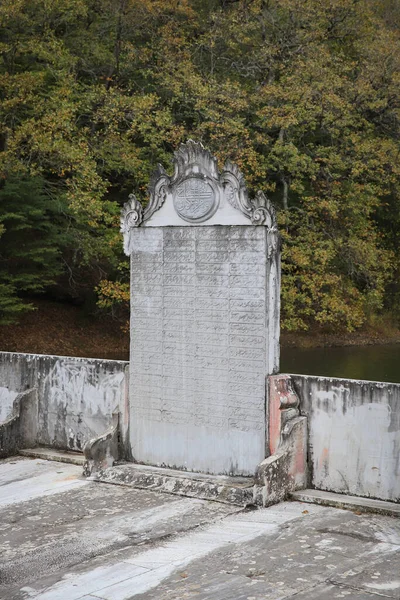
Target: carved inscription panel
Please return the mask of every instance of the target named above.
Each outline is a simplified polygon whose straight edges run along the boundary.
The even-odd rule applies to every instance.
[[[140,462],[214,473],[253,475],[257,465],[265,456],[265,380],[267,372],[267,332],[266,309],[267,285],[266,228],[248,226],[176,227],[140,228],[136,229],[131,260],[131,417],[131,442],[134,458]]]

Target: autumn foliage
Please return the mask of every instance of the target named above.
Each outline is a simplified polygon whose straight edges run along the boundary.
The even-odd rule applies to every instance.
[[[0,7],[0,245],[7,241],[7,252],[0,251],[0,316],[8,321],[25,306],[19,299],[29,292],[28,280],[42,281],[35,291],[48,290],[52,286],[65,296],[85,297],[95,294],[100,305],[122,316],[128,304],[129,271],[121,250],[118,212],[132,190],[145,202],[148,182],[156,163],[170,164],[173,151],[189,137],[203,142],[222,161],[229,157],[244,171],[250,190],[264,189],[276,206],[283,240],[283,327],[293,331],[316,326],[355,330],[373,315],[385,311],[400,315],[399,259],[400,191],[399,129],[400,89],[400,11],[393,0],[2,0]],[[15,268],[12,230],[22,217],[29,233],[24,254],[46,248],[39,265],[25,259]],[[34,180],[28,213],[23,207],[25,189]],[[2,201],[17,192],[24,181],[13,210]]]

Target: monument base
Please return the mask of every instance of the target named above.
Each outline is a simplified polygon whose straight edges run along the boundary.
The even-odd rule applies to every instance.
[[[105,469],[100,469],[92,473],[90,480],[127,486],[138,489],[145,489],[188,497],[225,503],[247,507],[245,506],[263,505],[263,487],[257,484],[254,478],[246,477],[217,476],[138,464],[128,463],[122,463]]]
[[[270,436],[269,445],[270,455],[258,464],[254,477],[216,475],[159,467],[137,463],[125,463],[113,464],[118,458],[117,448],[110,434],[101,436],[96,440],[92,440],[85,450],[86,461],[84,474],[92,480],[129,486],[134,488],[145,489],[244,506],[268,506],[279,502],[288,497],[290,493],[307,487],[307,418],[299,413],[299,399],[292,385],[291,377],[286,374],[268,377],[269,397]],[[118,424],[113,434],[118,438]]]

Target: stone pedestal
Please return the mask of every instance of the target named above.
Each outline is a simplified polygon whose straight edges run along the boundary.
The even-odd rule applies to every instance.
[[[175,175],[170,179],[161,167],[153,181],[148,207],[144,210],[133,196],[125,206],[122,221],[126,251],[131,257],[130,438],[133,458],[140,463],[218,474],[253,475],[257,466],[266,457],[266,376],[279,370],[279,242],[273,208],[261,193],[253,201],[249,200],[242,175],[234,165],[227,163],[222,173],[218,172],[215,159],[199,144],[188,142],[175,155]]]

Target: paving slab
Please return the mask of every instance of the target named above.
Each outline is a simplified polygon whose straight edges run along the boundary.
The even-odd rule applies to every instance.
[[[376,574],[376,566],[386,561],[392,566],[394,574],[398,568],[397,561],[400,557],[400,524],[397,519],[372,515],[356,515],[347,511],[325,508],[319,513],[308,511],[305,504],[299,504],[303,509],[302,518],[281,524],[279,533],[276,537],[263,535],[233,548],[223,548],[201,560],[194,561],[180,572],[176,572],[158,586],[144,594],[132,597],[140,599],[167,600],[178,600],[185,598],[204,600],[210,598],[255,600],[297,598],[351,598],[377,600],[382,591],[374,591],[363,584],[364,571],[368,583],[368,568]],[[285,504],[263,510],[268,513],[274,509],[278,512]],[[400,598],[397,588],[394,595],[389,597]],[[393,586],[397,578],[393,577],[389,580]]]
[[[40,459],[22,459],[17,457],[13,460],[9,459],[1,463],[0,476],[0,507],[48,496],[75,488],[85,487],[89,484],[82,476],[82,471],[81,467],[69,464],[55,463]]]
[[[14,589],[32,583],[33,579],[44,577],[55,582],[64,570],[89,559],[93,560],[113,551],[118,561],[118,551],[128,548],[138,548],[155,540],[178,534],[237,511],[235,507],[194,499],[185,499],[165,494],[135,490],[118,486],[90,482],[82,477],[82,469],[74,465],[17,457],[0,463],[0,598],[26,597]]]
[[[8,499],[0,513],[0,600],[184,600],[263,600],[352,598],[359,600],[400,599],[400,520],[389,516],[369,514],[299,502],[286,502],[264,509],[247,510],[230,505],[81,479],[74,465],[19,458],[0,462],[0,494],[9,487]],[[72,477],[69,487],[59,487],[57,476]],[[38,482],[42,476],[47,476],[48,486]],[[85,483],[77,487],[72,481]],[[26,490],[18,486],[25,482]]]
[[[38,448],[24,449],[19,451],[20,455],[25,457],[40,458],[47,460],[59,462],[63,462],[83,466],[85,462],[84,456],[82,452],[70,451],[67,452],[51,448],[43,447],[36,447]]]

